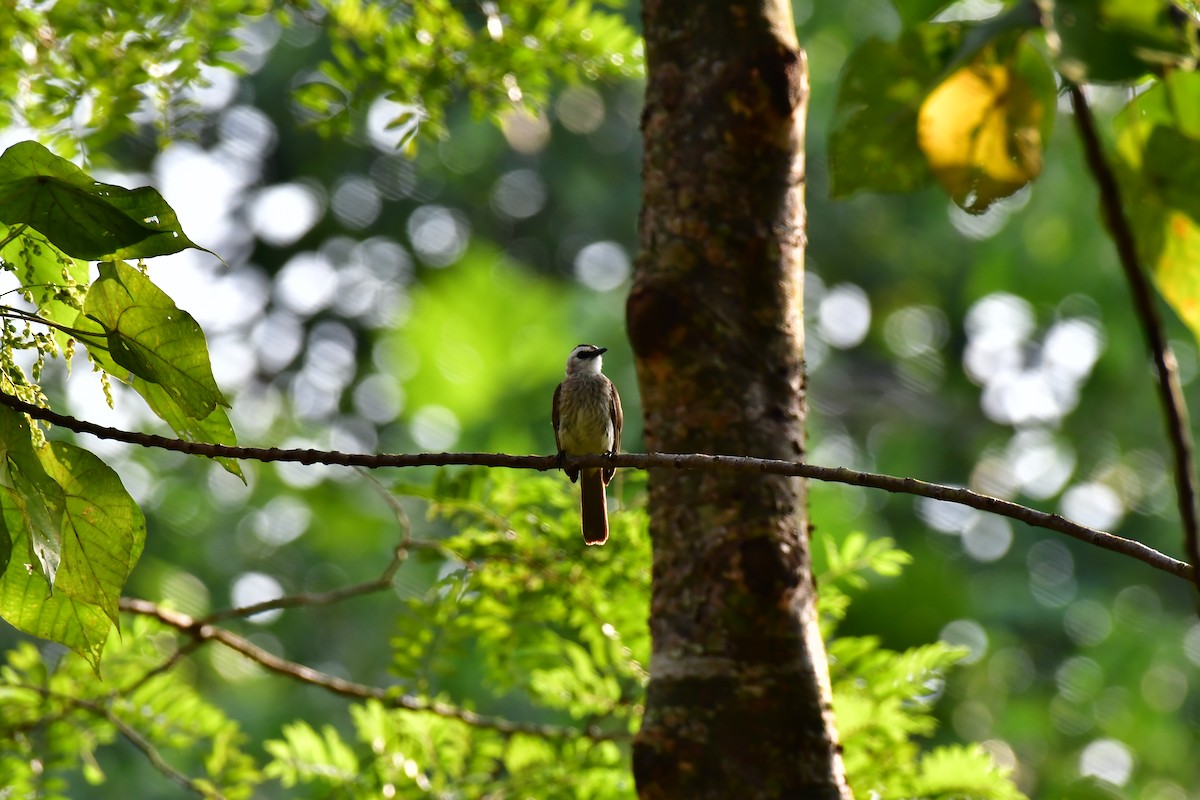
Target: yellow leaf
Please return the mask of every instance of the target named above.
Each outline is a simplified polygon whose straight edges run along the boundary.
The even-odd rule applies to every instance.
[[[1167,212],[1163,233],[1162,248],[1157,258],[1151,265],[1155,282],[1163,296],[1193,333],[1200,339],[1200,228],[1187,214],[1172,210]]]
[[[918,113],[918,143],[937,179],[961,207],[972,213],[981,213],[995,200],[1012,194],[1038,175],[1042,167],[1042,121],[1048,110],[1022,75],[1007,65],[977,63],[957,70],[928,95]]]

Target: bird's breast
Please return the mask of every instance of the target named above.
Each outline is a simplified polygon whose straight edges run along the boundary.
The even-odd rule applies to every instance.
[[[613,447],[614,439],[611,392],[607,379],[602,376],[580,375],[569,378],[563,382],[559,398],[559,434],[560,446],[565,452],[576,455],[608,452]]]

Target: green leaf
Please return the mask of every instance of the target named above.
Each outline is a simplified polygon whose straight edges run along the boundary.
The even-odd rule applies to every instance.
[[[42,234],[30,227],[0,225],[0,241],[8,241],[0,250],[0,259],[12,267],[14,273],[27,292],[27,296],[36,306],[40,316],[59,325],[70,327],[78,315],[82,300],[82,290],[89,281],[87,262],[67,255],[57,248]],[[60,343],[64,345],[69,334],[56,330]]]
[[[0,513],[0,576],[6,570],[11,560],[13,545],[12,536],[5,521],[4,515]]]
[[[1059,71],[1072,82],[1118,82],[1136,79],[1148,73],[1160,73],[1169,67],[1187,67],[1197,57],[1195,20],[1185,12],[1180,12],[1171,0],[1053,0],[1050,5],[1048,41],[1055,51]]]
[[[35,229],[66,254],[79,259],[139,258],[170,254],[196,245],[185,235],[174,212],[155,189],[147,187],[132,190],[97,182],[71,162],[54,154],[37,142],[25,141],[9,147],[0,157],[0,221],[7,225],[26,224]]]
[[[12,556],[0,581],[0,616],[22,631],[67,645],[96,667],[110,627],[116,622],[119,597],[129,573],[140,555],[145,540],[145,524],[140,509],[128,495],[116,474],[93,454],[61,441],[34,450],[24,416],[5,408],[0,410],[0,434],[6,454],[1,501],[6,530],[29,532],[10,540]]]
[[[919,23],[928,21],[947,7],[953,4],[954,0],[892,0],[892,4],[901,18],[904,27],[912,27]]]
[[[170,394],[161,386],[136,377],[132,383],[133,387],[146,401],[153,412],[170,426],[180,438],[186,441],[237,446],[237,437],[224,407],[218,406],[205,418],[199,419],[188,416]],[[215,459],[230,473],[245,480],[244,475],[237,460],[223,457]]]
[[[950,797],[977,798],[981,800],[1025,800],[1025,795],[1018,790],[1009,777],[1010,770],[999,768],[992,757],[977,744],[967,746],[945,747],[938,748],[921,758],[918,775],[914,783],[914,794],[923,797]]]
[[[100,275],[88,291],[83,313],[102,327],[107,338],[108,354],[112,361],[144,380],[160,385],[175,402],[182,413],[195,420],[205,420],[219,406],[228,406],[214,379],[204,336],[198,323],[139,271],[121,262],[105,262],[100,265]]]
[[[1158,290],[1199,340],[1200,336],[1200,203],[1194,190],[1200,177],[1200,74],[1176,72],[1133,99],[1115,120],[1117,159],[1113,162],[1122,188],[1125,210],[1134,232],[1139,258],[1151,271]]]
[[[146,534],[145,517],[114,471],[92,453],[68,443],[56,441],[41,449],[38,454],[47,472],[62,489],[65,499],[65,512],[62,528],[62,562],[54,589],[79,601],[99,607],[115,625],[118,621],[118,602],[127,579],[143,550]]]
[[[839,91],[830,134],[829,154],[833,197],[845,197],[857,191],[904,192],[915,190],[928,182],[931,172],[917,142],[917,114],[924,99],[958,51],[963,39],[963,28],[959,25],[927,25],[905,31],[895,44],[871,38],[850,55],[839,80]]]
[[[61,643],[76,652],[96,668],[107,637],[113,623],[100,607],[79,601],[64,593],[49,594],[45,580],[36,572],[28,537],[18,536],[13,541],[12,560],[0,580],[0,616],[17,629],[34,636]],[[4,494],[0,499],[6,525],[11,531],[22,525],[23,515],[14,507],[10,495]]]
[[[28,550],[36,557],[44,587],[53,587],[62,559],[62,535],[61,526],[65,502],[61,487],[47,474],[32,444],[31,433],[24,415],[5,407],[0,410],[0,456],[0,487],[4,488],[6,514],[11,509],[16,516],[6,520],[9,531],[23,531],[14,542],[14,552],[18,543],[27,542]]]

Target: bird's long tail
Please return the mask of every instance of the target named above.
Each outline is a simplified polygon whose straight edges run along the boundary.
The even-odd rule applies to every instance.
[[[605,488],[600,469],[586,469],[581,471],[581,514],[583,538],[587,545],[603,545],[609,536]]]

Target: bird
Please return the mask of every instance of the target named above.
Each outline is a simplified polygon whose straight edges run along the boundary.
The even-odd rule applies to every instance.
[[[602,374],[602,356],[608,349],[589,344],[580,344],[573,348],[566,362],[566,377],[556,388],[553,398],[552,419],[560,466],[566,455],[617,454],[620,448],[623,414],[619,393],[612,382]],[[562,467],[573,483],[579,480],[581,487],[581,525],[584,542],[588,545],[603,545],[608,539],[608,524],[605,488],[616,470],[612,467],[579,469]]]

